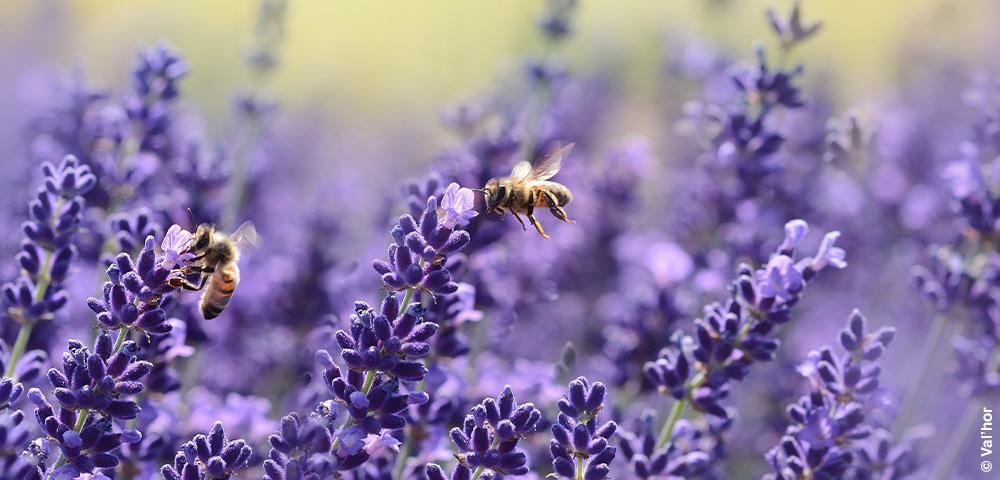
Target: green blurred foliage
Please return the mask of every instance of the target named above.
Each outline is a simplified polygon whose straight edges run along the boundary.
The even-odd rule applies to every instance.
[[[440,107],[486,88],[498,74],[517,70],[519,56],[542,48],[534,29],[542,0],[491,1],[487,0],[291,0],[280,68],[266,86],[289,108],[335,108],[374,122],[388,113],[434,117]],[[249,0],[116,0],[17,0],[0,3],[0,42],[20,48],[26,58],[64,68],[77,64],[98,84],[117,85],[127,82],[126,68],[131,65],[133,53],[142,45],[165,39],[180,49],[190,62],[192,75],[185,81],[186,95],[214,120],[226,115],[231,91],[249,86],[252,77],[243,60],[251,44],[257,2]],[[891,92],[901,68],[914,58],[900,53],[913,48],[966,59],[983,58],[995,40],[992,22],[1000,11],[1000,3],[988,0],[804,0],[805,18],[824,20],[822,34],[796,54],[809,58],[811,76],[824,75],[837,97],[849,106]],[[748,57],[755,42],[770,39],[762,11],[770,5],[785,10],[791,0],[582,0],[575,36],[564,51],[570,65],[580,73],[613,65],[620,77],[628,106],[649,105],[655,96],[665,55],[665,41],[697,34],[721,45],[737,57]],[[635,119],[654,114],[641,111],[630,114]]]

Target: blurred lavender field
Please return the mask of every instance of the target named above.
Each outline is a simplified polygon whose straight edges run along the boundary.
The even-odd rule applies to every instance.
[[[2,301],[0,335],[0,479],[501,479],[817,479],[990,478],[993,457],[980,451],[983,410],[1000,407],[1000,68],[991,54],[998,5],[973,0],[872,6],[860,2],[699,0],[687,6],[553,0],[504,5],[344,6],[263,0],[252,3],[151,5],[48,1],[0,6],[0,100]],[[510,218],[520,210],[491,184],[525,161],[538,166],[572,144],[553,180],[573,193],[563,223],[542,199],[533,212],[550,239]],[[215,253],[243,222],[252,222],[261,239],[233,234],[240,256],[232,263]],[[546,183],[531,198],[561,190]]]

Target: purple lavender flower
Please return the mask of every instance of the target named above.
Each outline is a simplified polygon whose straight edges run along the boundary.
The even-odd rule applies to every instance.
[[[139,53],[139,63],[133,72],[134,90],[142,97],[153,97],[168,100],[174,99],[178,94],[177,81],[187,73],[187,66],[169,46],[159,45]]]
[[[452,294],[440,296],[426,309],[426,318],[440,327],[433,341],[433,355],[449,358],[457,358],[470,352],[468,341],[461,328],[466,322],[477,322],[482,319],[483,313],[475,308],[476,290],[471,284],[459,283],[457,291]]]
[[[0,416],[0,452],[4,452],[0,456],[0,478],[9,479],[41,480],[41,473],[39,468],[26,459],[21,457],[18,452],[24,449],[28,442],[30,433],[23,421],[25,417],[23,412],[19,411],[3,412]]]
[[[768,452],[767,457],[776,473],[765,477],[784,480],[812,478],[840,478],[851,469],[864,478],[875,473],[858,471],[862,467],[855,462],[862,447],[859,441],[872,435],[872,428],[866,421],[866,414],[875,406],[870,404],[870,399],[878,386],[878,376],[881,370],[876,362],[893,338],[895,329],[884,328],[872,333],[865,333],[865,318],[855,310],[848,321],[848,327],[840,332],[839,343],[845,353],[838,357],[828,346],[810,353],[808,361],[800,367],[800,371],[810,382],[811,392],[789,407],[787,411],[793,422],[777,447]]]
[[[731,296],[725,304],[713,303],[704,308],[704,317],[695,321],[695,333],[691,350],[680,345],[666,347],[659,361],[647,364],[645,371],[647,378],[680,401],[689,398],[697,409],[722,417],[728,415],[718,402],[728,394],[727,383],[731,380],[742,380],[749,372],[749,368],[754,362],[772,360],[780,342],[772,336],[775,327],[790,320],[790,310],[802,295],[807,282],[828,265],[836,267],[844,266],[843,251],[832,246],[836,235],[828,235],[819,252],[839,250],[834,256],[838,261],[822,262],[805,260],[796,264],[793,260],[794,251],[788,251],[787,246],[796,242],[786,239],[780,250],[763,269],[755,271],[747,266],[741,267],[736,278],[731,285]],[[792,221],[788,230],[793,237],[798,235],[802,221]],[[693,370],[701,371],[693,381],[688,380]],[[697,364],[698,369],[693,369],[689,354]]]
[[[553,462],[553,468],[559,476],[570,479],[604,480],[610,473],[609,466],[615,457],[616,449],[608,443],[613,439],[617,426],[612,420],[598,425],[596,418],[603,408],[607,388],[600,382],[590,383],[586,378],[580,377],[569,384],[567,396],[558,402],[560,411],[557,422],[552,426],[553,439],[550,443],[550,452]]]
[[[150,362],[153,366],[144,383],[150,391],[160,393],[167,393],[181,389],[181,374],[176,368],[174,360],[179,358],[190,357],[194,352],[194,348],[185,344],[187,332],[187,323],[172,317],[166,321],[172,327],[167,335],[145,336],[140,336],[137,343],[140,349],[140,359]]]
[[[995,352],[998,341],[996,338],[968,338],[964,336],[956,336],[952,342],[955,360],[954,373],[960,383],[960,392],[967,397],[987,397],[1000,392],[1000,373],[997,369],[995,359]]]
[[[474,202],[475,196],[473,191],[467,188],[463,188],[453,181],[446,189],[440,203],[443,216],[441,220],[441,225],[453,230],[456,226],[463,227],[467,225],[474,218],[479,214],[474,207]]]
[[[79,164],[75,157],[67,156],[57,165],[46,163],[42,166],[44,187],[39,190],[34,200],[29,203],[29,219],[22,226],[25,239],[16,258],[22,274],[14,283],[3,284],[3,303],[10,317],[22,325],[16,342],[6,363],[5,377],[12,376],[19,363],[35,324],[42,320],[48,320],[67,303],[68,297],[62,285],[69,273],[71,263],[76,251],[72,243],[83,213],[84,203],[82,196],[95,186],[96,178],[87,166]]]
[[[4,378],[15,379],[21,382],[30,382],[37,378],[41,374],[48,359],[48,355],[43,350],[32,350],[22,355],[20,359],[14,361],[17,362],[12,369],[8,370],[11,360],[11,354],[5,342],[0,339],[0,371],[11,371],[13,375]]]
[[[155,252],[155,242],[152,236],[146,238],[143,248],[139,253],[135,263],[128,253],[120,253],[107,270],[109,281],[103,285],[103,299],[88,298],[87,305],[96,316],[102,327],[107,330],[135,330],[146,335],[162,335],[170,332],[171,324],[167,322],[166,309],[174,299],[170,294],[177,290],[180,285],[174,282],[181,273],[177,268],[184,266],[191,258],[173,249],[179,248],[175,240],[184,238],[184,234],[171,227],[172,237],[164,241],[166,254],[159,259]]]
[[[232,440],[228,439],[221,423],[216,423],[208,435],[197,435],[190,441],[184,444],[177,453],[173,465],[165,465],[160,469],[164,480],[197,480],[228,479],[247,466],[252,454],[252,447],[243,439]]]
[[[183,60],[167,45],[159,45],[139,53],[139,63],[133,72],[133,83],[134,93],[125,99],[125,108],[130,119],[140,132],[138,136],[139,150],[154,152],[164,158],[170,156],[170,141],[168,135],[171,124],[169,109],[169,103],[177,98],[179,91],[179,81],[187,72],[187,67]]]
[[[301,477],[310,480],[316,480],[332,475],[334,470],[333,465],[321,457],[331,451],[332,439],[329,431],[312,415],[300,420],[298,415],[292,414],[282,418],[279,432],[268,437],[271,450],[268,459],[264,461],[265,480],[283,480]]]
[[[376,313],[364,302],[355,303],[355,313],[351,317],[351,334],[341,330],[336,333],[336,339],[341,349],[341,355],[348,367],[353,371],[361,372],[374,371],[381,372],[398,379],[409,381],[421,381],[427,373],[426,367],[417,359],[427,356],[432,348],[427,341],[438,331],[438,325],[424,320],[425,309],[419,304],[410,305],[404,313],[399,311],[400,306],[395,294],[389,294],[382,303],[380,311]]]
[[[179,267],[186,266],[194,258],[194,254],[190,252],[190,242],[193,235],[189,232],[176,225],[172,225],[168,230],[164,236],[160,246],[164,256],[160,259],[159,268],[169,271]]]
[[[775,34],[779,37],[783,49],[788,50],[813,36],[819,31],[822,26],[822,22],[814,22],[807,24],[803,24],[801,19],[800,0],[796,0],[793,4],[792,9],[787,19],[783,18],[773,9],[769,8],[766,12],[770,25]]]
[[[59,457],[48,470],[48,474],[60,478],[59,475],[68,475],[72,478],[83,473],[94,473],[95,469],[108,469],[119,465],[119,459],[113,452],[124,443],[135,443],[141,440],[141,434],[135,430],[114,431],[111,417],[101,416],[86,410],[77,410],[62,408],[58,415],[39,389],[30,389],[27,396],[35,406],[35,418],[46,436],[44,443],[55,443],[59,448]]]
[[[389,261],[375,260],[372,266],[381,276],[386,288],[392,291],[409,290],[425,291],[434,294],[445,294],[454,293],[458,288],[445,264],[448,255],[453,254],[463,249],[470,241],[470,233],[460,230],[456,230],[439,221],[437,197],[429,197],[418,224],[409,214],[401,216],[391,232],[395,242],[388,247]],[[460,207],[450,205],[453,210]]]
[[[111,219],[111,231],[117,243],[118,251],[127,252],[134,254],[142,247],[146,238],[150,236],[156,237],[160,236],[161,227],[153,218],[152,212],[145,208],[139,208],[134,212],[114,214]]]
[[[115,419],[134,419],[139,411],[138,403],[128,398],[142,392],[144,388],[142,380],[152,369],[152,363],[137,360],[138,347],[132,340],[114,345],[110,335],[102,332],[96,339],[92,353],[79,341],[71,340],[63,361],[62,371],[54,368],[48,371],[48,378],[54,389],[53,393],[64,410],[94,411]]]
[[[664,475],[682,477],[699,475],[705,472],[712,458],[709,453],[700,449],[685,449],[680,447],[681,443],[677,441],[667,446],[657,446],[657,434],[653,423],[656,418],[650,414],[644,414],[638,421],[638,426],[632,430],[621,434],[620,448],[623,455],[630,463],[630,473],[641,479],[660,478]],[[677,431],[699,433],[682,421],[677,424]],[[676,439],[682,435],[675,435]]]
[[[479,478],[487,470],[495,476],[504,475],[525,475],[529,470],[525,453],[516,449],[519,441],[534,432],[541,417],[541,412],[530,403],[518,404],[510,387],[508,385],[496,399],[488,398],[471,409],[464,421],[462,428],[453,428],[450,432],[452,441],[459,452],[455,455],[459,463],[452,478],[467,478],[471,472],[471,478]],[[436,465],[428,465],[428,474],[432,480],[436,478],[443,478],[443,474]]]
[[[577,5],[576,0],[548,0],[546,9],[543,16],[539,21],[539,27],[548,40],[555,42],[563,39],[571,34],[571,27],[570,23],[571,17]]]

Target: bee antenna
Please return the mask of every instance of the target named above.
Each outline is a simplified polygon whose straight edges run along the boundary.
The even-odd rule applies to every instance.
[[[485,190],[481,188],[473,188],[469,190],[485,193]]]
[[[192,228],[198,225],[195,217],[191,208],[187,208],[191,222]]]

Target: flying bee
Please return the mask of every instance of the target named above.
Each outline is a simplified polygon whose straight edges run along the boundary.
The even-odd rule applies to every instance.
[[[199,308],[206,321],[217,317],[228,305],[240,280],[240,272],[238,262],[241,252],[256,246],[258,238],[254,225],[250,222],[245,222],[233,233],[229,235],[216,231],[213,225],[201,224],[192,237],[187,252],[194,254],[193,262],[181,269],[183,276],[171,278],[171,286],[196,291],[204,289],[199,302]],[[191,283],[186,277],[194,274],[200,274],[200,280],[198,284]]]
[[[518,213],[524,213],[543,238],[550,238],[534,215],[534,208],[545,207],[558,219],[571,224],[576,223],[569,218],[563,207],[572,200],[572,193],[567,187],[559,183],[547,180],[560,171],[562,159],[571,151],[573,144],[569,144],[557,150],[534,165],[526,161],[521,161],[516,164],[509,176],[491,178],[480,191],[484,192],[487,213],[496,213],[502,218],[506,210],[510,211],[526,231],[526,225]]]

